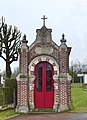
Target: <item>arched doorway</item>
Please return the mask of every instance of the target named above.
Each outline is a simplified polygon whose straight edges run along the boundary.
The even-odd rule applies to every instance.
[[[34,102],[35,108],[53,108],[54,100],[54,87],[53,83],[54,85],[53,78],[54,72],[53,68],[51,64],[47,62],[42,62],[38,63],[35,67],[35,71],[34,72],[35,76],[34,87]]]

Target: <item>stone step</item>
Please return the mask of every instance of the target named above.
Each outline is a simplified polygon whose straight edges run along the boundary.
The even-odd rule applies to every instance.
[[[58,114],[58,112],[29,112],[28,114],[32,115],[36,114],[34,115],[46,114]]]
[[[33,110],[28,113],[31,114],[50,114],[59,113],[55,111],[54,112],[52,108],[33,108],[35,109],[31,109]]]
[[[53,109],[49,108],[51,109],[47,108],[36,108],[31,111],[33,112],[53,112]]]

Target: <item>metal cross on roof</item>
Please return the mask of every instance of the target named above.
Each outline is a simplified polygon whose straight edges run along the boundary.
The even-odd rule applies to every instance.
[[[40,19],[43,19],[43,26],[45,26],[45,20],[48,18],[44,16],[46,15],[43,15],[43,18]]]

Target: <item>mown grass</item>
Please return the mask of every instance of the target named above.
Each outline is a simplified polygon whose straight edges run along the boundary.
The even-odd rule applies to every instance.
[[[15,116],[16,114],[14,109],[9,109],[11,110],[0,111],[0,120],[6,120],[4,119],[8,118],[12,116]]]
[[[82,112],[87,112],[87,90],[82,87],[83,86],[79,85],[74,84],[76,85],[72,87],[72,95],[71,93],[72,97],[72,101],[73,111]]]

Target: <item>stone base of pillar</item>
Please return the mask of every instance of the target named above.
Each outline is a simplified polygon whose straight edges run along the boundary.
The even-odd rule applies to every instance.
[[[68,111],[69,109],[68,105],[60,105],[58,109],[58,112]]]
[[[17,106],[16,109],[16,113],[28,113],[29,111],[29,107],[27,106]]]
[[[53,111],[56,112],[58,112],[58,103],[55,103],[53,107]]]

